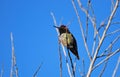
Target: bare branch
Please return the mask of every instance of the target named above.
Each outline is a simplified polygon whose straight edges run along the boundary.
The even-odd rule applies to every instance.
[[[103,74],[107,66],[107,65],[109,58],[105,60],[107,61],[104,62],[104,65],[99,75],[99,77],[102,77]],[[113,53],[111,53],[112,49],[112,47],[111,45],[109,52],[107,53],[109,54],[105,56],[107,57],[111,54]]]
[[[72,61],[71,54],[70,56],[70,52],[67,48],[69,58],[70,60],[72,71],[72,73],[73,77],[75,77],[75,74],[74,65]]]
[[[16,65],[15,71],[16,77],[20,77],[18,75],[18,67]]]
[[[99,75],[99,77],[103,77],[102,76],[107,66],[108,60],[108,58],[105,62],[105,63]]]
[[[10,77],[13,77],[13,73],[14,63],[14,49],[13,40],[13,36],[11,32],[11,39],[12,51],[12,58],[11,62],[12,60],[11,66],[11,70]]]
[[[99,75],[99,77],[103,77],[102,76],[104,72],[107,67],[108,61],[110,59],[106,59],[106,62],[105,60],[104,65]],[[107,56],[106,56],[107,58],[110,54],[112,50],[112,46],[111,46]]]
[[[104,23],[108,20],[108,16],[107,18],[103,20],[100,24],[100,25],[97,30],[98,30],[98,33],[102,27],[105,27],[105,25],[108,25]]]
[[[96,56],[98,57],[107,56],[105,54],[116,42],[120,39],[120,35],[116,37],[111,43],[110,45],[109,43],[109,45],[105,50],[100,56]]]
[[[85,39],[85,37],[84,33],[85,35],[82,25],[80,18],[80,17],[77,10],[75,5],[74,0],[72,0],[72,4],[76,14],[78,19],[78,23],[79,23],[82,35],[82,36],[84,43],[88,56],[91,62],[92,58],[90,54],[90,50],[89,52],[88,46]]]
[[[82,67],[83,76],[85,77],[85,62],[83,58],[82,60],[82,65],[83,69]]]
[[[102,21],[99,28],[97,29],[99,33],[99,30],[103,27],[105,27],[105,25],[108,25],[104,23],[106,22],[108,18],[106,20]],[[111,25],[118,24],[120,24],[120,22],[112,22]]]
[[[119,55],[118,61],[115,68],[113,73],[112,76],[113,77],[115,77],[116,73],[120,63],[120,57]]]
[[[92,70],[93,70],[99,66],[103,63],[108,59],[119,52],[120,52],[120,49],[118,49],[115,51],[104,59],[94,66]]]
[[[81,0],[77,0],[80,8],[87,16],[89,18],[93,25],[94,31],[94,33],[95,37],[98,33],[98,39],[100,39],[100,37],[97,30],[96,25],[96,20],[93,9],[91,3],[88,3],[90,8],[91,8],[93,16],[94,17],[91,17],[87,10],[83,7],[81,2],[79,1]]]
[[[16,74],[16,77],[18,77],[18,68],[16,62],[16,58],[14,50],[14,45],[12,32],[11,31],[10,38],[11,36],[11,40],[12,52],[12,58],[11,62],[12,60],[11,66],[11,70],[10,77],[13,77],[14,73]]]
[[[65,50],[65,48],[62,43],[61,44],[65,58],[66,58],[66,63],[68,71],[70,77],[72,77],[72,72],[71,74],[69,63],[68,65],[68,60]],[[55,25],[57,26],[57,23],[54,15],[51,11],[51,15],[53,19]],[[58,36],[59,38],[59,33],[58,29],[56,29]]]
[[[86,30],[85,33],[86,31],[85,39],[87,43],[88,31],[88,16],[86,16]],[[88,11],[87,12],[88,14]]]
[[[99,56],[96,57],[99,58],[107,56],[111,54],[112,53],[104,54],[106,53],[103,54]]]
[[[95,24],[95,22],[93,18],[88,14],[87,10],[83,7],[81,2],[79,1],[81,0],[77,0],[80,8],[88,17],[92,23],[93,24]]]
[[[120,22],[115,22],[111,23],[111,25],[118,24],[120,24]]]
[[[120,32],[120,28],[112,32],[107,34],[106,36],[109,36],[114,34],[118,32]]]
[[[58,52],[59,50],[59,54],[60,64],[60,77],[62,77],[62,57],[60,47],[60,42],[57,44],[59,44],[59,48]]]
[[[42,62],[37,69],[34,74],[33,77],[37,77],[36,76],[38,73],[43,63],[44,62]]]
[[[73,22],[74,18],[73,18],[67,23],[67,27]]]
[[[59,25],[62,25],[63,17],[61,17]],[[57,24],[56,25],[57,27]]]
[[[88,23],[89,19],[87,15],[86,15],[86,27],[85,31],[86,29],[85,34],[85,39],[87,43],[88,31]],[[88,5],[87,14],[89,13],[89,6],[91,1],[89,0],[88,1]]]
[[[79,67],[79,70],[81,77],[86,77],[85,74],[85,63],[83,58],[82,61],[82,67],[81,71]]]
[[[1,74],[0,77],[3,77],[4,69],[4,65],[2,64]]]
[[[115,3],[114,5],[114,0],[111,0],[112,5],[111,6],[111,10],[113,10]]]
[[[92,70],[94,64],[97,57],[97,55],[100,49],[103,42],[105,38],[106,34],[107,31],[110,26],[112,19],[117,9],[119,2],[119,0],[117,0],[114,8],[110,16],[108,21],[107,26],[106,26],[101,39],[96,50],[94,55],[93,60],[92,60],[88,70],[87,77],[90,77]]]
[[[89,18],[93,25],[94,31],[94,40],[92,50],[92,54],[94,54],[94,51],[96,43],[96,37],[98,34],[98,38],[100,41],[100,36],[96,27],[96,19],[94,13],[94,12],[90,3],[89,4],[90,7],[92,11],[93,17],[90,16],[85,8],[83,7],[81,2],[79,1],[81,0],[77,0],[80,8],[87,16]]]

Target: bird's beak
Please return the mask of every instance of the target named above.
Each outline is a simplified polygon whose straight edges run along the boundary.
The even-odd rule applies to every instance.
[[[58,29],[60,27],[56,26],[52,26]]]

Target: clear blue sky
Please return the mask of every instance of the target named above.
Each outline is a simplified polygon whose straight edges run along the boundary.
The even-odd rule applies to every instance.
[[[61,18],[63,18],[62,24],[66,24],[72,20],[73,18],[73,20],[69,27],[71,32],[73,33],[77,40],[78,44],[79,55],[83,58],[86,59],[86,68],[88,68],[87,66],[89,62],[87,59],[88,59],[84,46],[78,22],[72,5],[71,0],[0,0],[0,71],[3,63],[4,67],[4,76],[2,77],[9,77],[10,73],[11,63],[11,49],[10,32],[14,33],[13,34],[14,39],[15,51],[16,59],[20,77],[32,77],[35,71],[42,61],[44,63],[43,64],[37,76],[40,77],[59,77],[59,66],[58,45],[58,41],[57,34],[53,26],[54,25],[53,20],[50,14],[50,12],[54,12],[58,25],[60,22]],[[95,1],[92,3],[96,4],[92,7],[95,9],[95,12],[97,20],[97,24],[100,24],[103,20],[109,16],[110,12],[110,2],[107,1],[109,0],[97,0],[95,3]],[[108,72],[103,76],[106,77],[110,77],[113,71],[114,67],[110,67],[106,72]],[[114,64],[110,64],[112,65],[116,64],[118,57],[120,54],[117,54],[114,58],[109,61]],[[67,77],[68,73],[66,69],[66,65],[64,64],[63,65],[63,69],[64,75],[62,76]],[[82,16],[82,20],[84,26],[85,24],[85,16],[80,10],[80,15]],[[117,14],[116,15],[116,20],[120,22],[120,18],[117,17],[120,16],[120,7],[119,10]],[[77,61],[77,68],[81,68],[81,61]],[[117,25],[113,27],[110,31],[112,31],[120,27],[119,25]],[[120,48],[120,40],[119,42],[116,46],[116,48]],[[82,0],[82,1],[85,6],[85,0]],[[65,64],[64,56],[63,57],[63,64],[64,62]],[[77,71],[77,76],[79,76],[78,69]],[[95,71],[93,71],[97,74],[99,72]],[[88,27],[91,29],[92,27],[93,26]],[[93,77],[97,75],[93,74]],[[107,47],[107,44],[104,46]],[[116,73],[119,75],[120,77],[120,74]],[[88,45],[91,46],[91,44]],[[92,32],[91,35],[92,37]],[[119,70],[120,72],[120,67]]]

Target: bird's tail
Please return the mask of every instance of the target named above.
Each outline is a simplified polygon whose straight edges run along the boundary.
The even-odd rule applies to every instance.
[[[77,59],[79,60],[80,59],[79,55],[76,55]]]
[[[77,57],[78,61],[80,58],[78,54],[78,51],[73,49],[74,48],[70,48],[70,51]]]

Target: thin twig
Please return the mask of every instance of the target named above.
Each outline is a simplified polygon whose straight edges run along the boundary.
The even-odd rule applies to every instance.
[[[76,62],[75,60],[73,64],[74,69],[73,69],[75,73],[76,69]]]
[[[116,66],[113,72],[112,77],[115,77],[116,73],[120,63],[120,56],[119,56]]]
[[[60,77],[62,77],[62,56],[60,48],[60,42],[57,44],[59,44],[59,48],[58,52],[59,50],[59,54],[60,64]]]
[[[105,27],[105,25],[108,25],[104,23],[106,22],[108,18],[106,20],[102,21],[99,28],[97,29],[99,33],[99,30],[103,27]],[[120,24],[120,22],[112,22],[111,25]]]
[[[85,37],[84,33],[85,35],[82,25],[79,14],[78,13],[76,6],[74,2],[74,0],[72,0],[72,4],[76,14],[78,19],[78,23],[79,23],[82,35],[82,36],[84,43],[88,56],[91,62],[92,58],[90,54],[90,50],[89,52],[88,46],[85,39]]]
[[[93,18],[91,17],[87,10],[83,7],[81,2],[79,1],[81,0],[77,0],[80,8],[87,16],[89,18],[93,25],[94,31],[94,40],[92,49],[92,53],[93,55],[96,43],[96,37],[98,34],[98,38],[100,41],[100,37],[98,31],[96,27],[96,19],[94,13],[94,9],[93,11],[91,3],[89,3],[89,8],[90,6],[93,16]]]
[[[72,77],[72,74],[70,70],[70,65],[69,67],[67,56],[65,50],[65,49],[62,43],[61,44],[65,58],[66,58],[66,63],[68,71],[69,76]],[[54,15],[52,11],[51,14],[51,15],[53,19],[54,23],[54,25],[58,26],[57,25],[57,23]],[[58,29],[56,29],[58,37],[59,37],[59,33]]]
[[[107,56],[105,54],[111,47],[112,46],[120,39],[120,35],[116,37],[111,43],[110,45],[109,43],[109,45],[105,50],[100,56],[97,56],[97,58],[104,56]]]
[[[85,63],[83,58],[82,61],[82,67],[81,71],[79,67],[80,76],[82,77],[86,77],[85,74]]]
[[[86,32],[85,39],[87,43],[88,31],[88,16],[86,16]]]
[[[59,25],[62,25],[63,17],[60,19],[60,21]],[[57,24],[56,25],[57,27]]]
[[[4,71],[4,65],[2,64],[1,74],[0,77],[3,77]]]
[[[73,17],[67,24],[66,26],[68,27],[73,21],[74,19]]]
[[[86,29],[85,34],[86,32],[85,39],[87,43],[88,33],[88,23],[89,19],[87,15],[86,15]],[[90,0],[88,0],[88,5],[87,14],[89,13],[89,8]]]
[[[108,32],[108,28],[109,28],[113,17],[117,9],[119,2],[119,0],[117,0],[114,8],[110,16],[108,21],[107,26],[106,26],[100,41],[97,47],[93,58],[89,67],[88,72],[86,77],[90,77],[94,63],[95,63],[98,53],[104,40],[106,35],[107,30]]]
[[[120,24],[120,22],[115,22],[111,23],[111,25],[118,24]]]
[[[82,65],[83,69],[82,67],[83,77],[85,77],[85,63],[83,58],[82,61]]]
[[[11,37],[11,41],[12,49],[12,58],[11,62],[12,60],[11,66],[11,70],[10,77],[13,77],[13,73],[14,63],[14,50],[13,39],[12,32],[10,36]]]
[[[103,77],[102,76],[107,66],[109,58],[108,60],[107,58],[102,69],[99,75],[99,77]],[[108,53],[110,53],[112,50],[112,45],[111,47]],[[107,55],[108,58],[109,55],[111,54]]]
[[[85,77],[83,73],[80,69],[79,67],[80,76],[83,77]]]
[[[16,77],[18,77],[18,68],[16,62],[16,58],[14,50],[14,46],[13,37],[12,31],[10,35],[11,40],[12,52],[12,58],[11,62],[12,60],[11,66],[11,70],[10,77],[14,77],[13,76],[15,72]]]
[[[97,35],[98,33],[98,39],[100,39],[100,37],[97,30],[96,25],[96,19],[94,13],[94,11],[92,7],[91,3],[89,3],[89,7],[90,7],[92,11],[93,17],[90,16],[90,15],[84,7],[83,7],[81,2],[79,1],[81,0],[77,0],[80,8],[87,16],[90,20],[93,25],[94,30],[94,34]]]
[[[109,36],[114,34],[118,32],[120,32],[120,28],[112,32],[107,34],[106,36]]]
[[[42,62],[37,69],[34,74],[33,77],[37,77],[36,76],[38,73],[43,63],[44,62]]]
[[[114,5],[114,0],[111,0],[111,4],[112,2],[111,6],[111,10],[113,10],[115,3]]]
[[[106,60],[102,70],[101,71],[98,77],[102,77],[103,74],[107,66],[108,60]]]
[[[81,2],[79,1],[81,0],[77,0],[78,3],[80,8],[88,17],[92,23],[93,24],[95,24],[95,22],[92,17],[88,14],[87,10],[83,7]]]
[[[108,16],[107,18],[103,20],[100,24],[100,25],[97,30],[98,30],[98,33],[102,27],[105,27],[105,25],[108,25],[104,23],[108,20]]]
[[[94,55],[96,42],[96,34],[94,34],[94,39],[92,47],[92,57]]]
[[[119,52],[120,52],[120,49],[118,49],[115,51],[104,59],[94,66],[92,69],[93,70],[99,66],[103,63],[108,59]]]
[[[71,67],[72,69],[72,73],[73,77],[75,77],[75,73],[74,66],[72,60],[69,49],[67,49],[69,58],[70,58]]]

